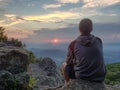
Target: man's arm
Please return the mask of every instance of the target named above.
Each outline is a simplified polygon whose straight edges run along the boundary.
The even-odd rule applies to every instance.
[[[98,37],[96,37],[97,39],[100,43],[102,49],[103,49],[103,45],[102,40]]]
[[[72,64],[73,65],[74,54],[74,50],[75,40],[71,42],[68,48],[68,52],[66,60],[66,62],[69,66],[70,65]]]

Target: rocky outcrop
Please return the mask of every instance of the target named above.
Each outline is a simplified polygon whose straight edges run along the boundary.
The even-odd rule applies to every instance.
[[[26,50],[21,47],[10,46],[6,45],[8,44],[0,43],[0,90],[27,90],[29,82],[29,76],[26,72],[29,64],[29,58]]]
[[[21,47],[17,47],[5,44],[6,43],[0,42],[0,90],[30,90],[30,88],[28,86],[30,77],[29,76],[29,75],[37,80],[36,81],[36,82],[34,86],[33,85],[33,90],[120,90],[120,88],[118,88],[111,86],[106,85],[102,83],[98,83],[81,80],[80,79],[72,80],[72,79],[67,83],[63,85],[63,78],[61,74],[60,69],[58,69],[56,64],[52,59],[48,58],[44,58],[40,61],[36,63],[33,63],[29,65],[29,58],[27,52]],[[28,72],[27,73],[28,66],[28,64],[30,68]]]
[[[50,89],[53,90],[120,90],[120,88],[117,88],[112,86],[106,85],[103,83],[97,83],[83,80],[78,79],[74,80],[72,79],[61,88],[57,89]],[[50,90],[49,88],[48,90]]]
[[[115,87],[107,85],[106,85],[103,83],[97,83],[83,80],[79,79],[73,79],[75,80],[71,79],[68,83],[63,84],[62,76],[60,72],[57,68],[56,64],[55,63],[52,59],[48,58],[44,58],[38,63],[30,64],[30,73],[29,71],[30,76],[35,77],[37,79],[37,83],[34,86],[33,90],[120,90],[120,88]]]
[[[37,82],[34,86],[34,90],[44,90],[46,88],[50,87],[54,87],[61,86],[63,83],[62,76],[60,70],[58,69],[56,64],[52,59],[48,58],[44,58],[38,63],[30,64],[30,69],[29,73],[31,77],[33,77],[37,79]]]
[[[27,69],[29,62],[28,56],[26,50],[25,50],[22,48],[20,48],[12,46],[2,46],[4,47],[0,47],[0,70],[5,70],[9,71],[14,74],[16,74],[22,72],[27,71]]]

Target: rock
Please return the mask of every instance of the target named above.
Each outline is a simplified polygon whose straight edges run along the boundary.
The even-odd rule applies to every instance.
[[[39,68],[46,72],[47,76],[55,76],[57,72],[56,68],[57,70],[57,66],[55,62],[50,58],[43,58],[42,61],[39,62]]]
[[[116,87],[120,88],[120,84],[116,84],[116,85],[113,86]]]
[[[15,89],[20,90],[28,90],[29,86],[28,88],[29,84],[29,78],[28,74],[24,73],[21,73],[13,75],[13,74],[7,71],[0,71],[0,90],[17,90]]]
[[[34,90],[44,90],[46,88],[50,87],[54,87],[63,85],[62,74],[61,76],[60,69],[59,71],[56,64],[52,59],[48,58],[44,58],[38,63],[30,64],[30,67],[31,71],[29,72],[30,76],[31,76],[37,79],[37,82],[34,87]]]
[[[29,82],[29,78],[30,78],[28,74],[26,73],[28,68],[29,62],[29,58],[26,50],[21,47],[17,47],[13,46],[4,45],[0,47],[0,90],[28,90]]]
[[[79,79],[75,79],[75,80],[72,79],[67,83],[63,85],[63,83],[62,76],[55,63],[52,59],[48,58],[44,58],[38,63],[30,64],[31,71],[29,73],[31,76],[36,78],[37,79],[37,83],[34,86],[33,90],[120,90],[120,88],[117,88],[112,86],[106,85],[103,83],[97,83],[83,80]]]
[[[6,44],[2,42],[0,42],[0,47],[6,46]]]
[[[6,71],[0,71],[0,90],[11,90],[9,89],[14,90],[15,86],[15,82],[14,77],[10,72]]]
[[[116,88],[108,85],[106,85],[103,83],[97,83],[83,80],[78,79],[74,80],[71,79],[68,83],[65,84],[62,88],[56,89],[50,89],[53,90],[120,90],[120,88]]]
[[[17,87],[18,90],[28,90],[29,86],[29,81],[30,77],[27,73],[23,72],[25,73],[20,73],[15,75],[15,80],[17,83],[16,87]]]
[[[5,47],[0,47],[0,70],[5,70],[11,72],[13,74],[17,74],[18,73],[27,71],[27,70],[29,63],[29,59],[26,51],[22,48],[20,48],[12,46],[8,47],[10,46],[3,46]]]

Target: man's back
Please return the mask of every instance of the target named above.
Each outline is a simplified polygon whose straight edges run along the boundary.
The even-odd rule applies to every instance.
[[[74,71],[75,69],[75,74],[76,78],[79,78],[92,81],[100,82],[104,80],[106,72],[105,68],[103,55],[102,42],[99,38],[92,36],[94,35],[89,35],[87,36],[79,36],[76,40],[76,42],[74,48],[74,54],[76,58],[75,60]]]
[[[83,19],[82,19],[79,24],[79,30],[80,34],[78,38],[69,45],[67,58],[66,59],[66,63],[63,64],[63,69],[65,80],[68,82],[70,78],[72,79],[76,78],[77,79],[80,79],[78,78],[91,81],[99,82],[102,82],[105,78],[106,72],[106,68],[104,62],[103,52],[102,43],[101,39],[92,35],[91,34],[91,33],[93,29],[93,24],[91,20],[87,18]]]

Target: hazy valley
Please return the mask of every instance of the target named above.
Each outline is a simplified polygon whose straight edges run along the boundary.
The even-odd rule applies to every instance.
[[[34,51],[34,53],[37,58],[42,57],[50,57],[56,62],[58,66],[62,64],[65,60],[67,55],[67,48],[69,44],[65,43],[67,44],[57,44],[55,45],[51,44],[37,45],[32,47],[29,45],[28,44],[28,49],[32,51],[33,53]],[[120,51],[120,45],[116,43],[110,43],[108,44],[104,44],[104,56],[105,62],[106,64],[120,62],[120,53],[119,55]]]

